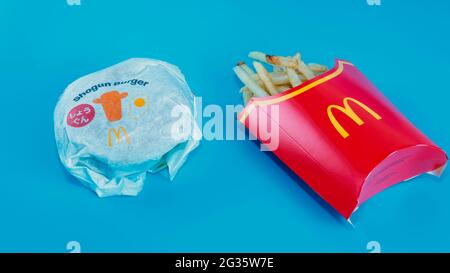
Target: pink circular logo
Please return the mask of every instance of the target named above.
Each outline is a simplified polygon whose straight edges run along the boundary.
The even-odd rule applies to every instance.
[[[79,105],[74,107],[69,113],[67,117],[67,124],[70,126],[78,128],[86,126],[88,124],[94,119],[95,115],[95,111],[93,107],[91,105],[87,104],[81,104]]]

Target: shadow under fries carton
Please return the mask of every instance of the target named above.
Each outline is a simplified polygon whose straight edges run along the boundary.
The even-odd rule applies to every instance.
[[[316,192],[342,215],[348,219],[357,208],[370,197],[388,187],[426,172],[438,176],[443,172],[448,159],[444,151],[438,147],[401,114],[363,74],[351,63],[341,60],[336,60],[335,67],[327,72],[284,92],[270,97],[252,98],[237,118],[264,144],[269,144],[267,138],[261,135],[261,126],[276,126],[279,134],[276,147],[271,150],[280,159]]]

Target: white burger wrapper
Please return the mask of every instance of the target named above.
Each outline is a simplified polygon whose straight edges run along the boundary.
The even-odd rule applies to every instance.
[[[55,133],[57,148],[61,161],[68,171],[97,193],[101,197],[117,195],[137,195],[142,189],[147,172],[154,173],[166,168],[171,181],[190,153],[199,143],[201,133],[195,121],[194,113],[195,105],[194,96],[189,88],[183,75],[177,67],[165,62],[151,59],[133,58],[76,80],[67,87],[57,103],[54,114]]]

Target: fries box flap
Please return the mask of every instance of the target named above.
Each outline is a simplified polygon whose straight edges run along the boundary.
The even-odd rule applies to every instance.
[[[277,147],[271,148],[277,156],[315,191],[341,214],[348,219],[359,205],[375,194],[392,185],[426,172],[436,175],[441,175],[448,159],[447,155],[403,116],[353,64],[342,60],[336,60],[335,67],[329,71],[296,87],[279,94],[269,97],[251,99],[238,118],[263,144],[272,145],[274,141],[262,135],[261,126],[277,126],[278,136]]]

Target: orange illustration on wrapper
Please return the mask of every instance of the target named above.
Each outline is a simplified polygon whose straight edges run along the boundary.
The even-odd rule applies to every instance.
[[[129,94],[127,92],[123,92],[121,93],[117,91],[114,90],[103,94],[98,98],[93,101],[93,103],[100,104],[101,104],[104,111],[107,119],[111,122],[117,121],[121,120],[122,116],[122,99],[126,98]]]

